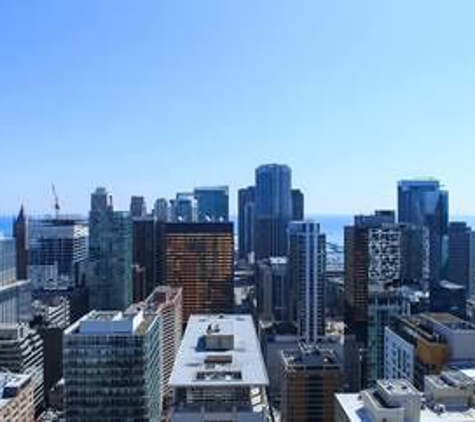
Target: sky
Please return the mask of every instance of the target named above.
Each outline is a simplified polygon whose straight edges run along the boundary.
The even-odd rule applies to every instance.
[[[475,1],[469,0],[135,0],[0,0],[0,214],[13,214],[23,202],[32,213],[52,212],[51,182],[55,183],[64,212],[87,212],[90,193],[98,186],[107,186],[119,208],[127,209],[130,195],[144,195],[150,206],[156,197],[172,197],[176,191],[190,191],[194,186],[228,184],[231,189],[231,210],[235,213],[236,189],[253,183],[255,166],[265,163],[286,163],[293,168],[293,184],[306,192],[306,212],[324,214],[350,214],[395,207],[397,181],[404,178],[436,176],[449,189],[453,214],[475,215],[475,132]]]

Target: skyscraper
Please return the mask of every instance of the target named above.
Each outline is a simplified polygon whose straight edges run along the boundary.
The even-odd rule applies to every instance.
[[[209,222],[229,222],[229,190],[228,186],[217,186],[215,187],[205,187],[195,188],[194,193],[197,203],[197,216],[198,222],[204,223]]]
[[[475,292],[474,286],[475,280],[475,233],[465,222],[450,222],[448,230],[448,275],[447,279],[452,282],[464,286],[468,297],[471,297]]]
[[[292,218],[291,172],[288,166],[276,164],[262,165],[256,169],[256,197],[255,220],[255,238],[254,236],[256,258],[259,259],[275,256],[282,256],[286,254],[287,250],[287,227]]]
[[[197,205],[196,200],[193,193],[185,192],[180,192],[182,193],[177,193],[175,199],[170,201],[170,213],[172,222],[186,223],[197,222]]]
[[[132,223],[129,213],[114,211],[111,197],[104,188],[99,188],[91,195],[91,209],[89,217],[90,236],[89,249],[89,268],[87,282],[89,290],[89,302],[91,309],[105,310],[122,309],[126,308],[132,301]]]
[[[436,286],[438,282],[446,277],[446,271],[447,257],[445,251],[447,241],[448,225],[448,192],[442,189],[439,182],[435,180],[404,180],[399,182],[398,187],[398,218],[400,223],[408,223],[420,227],[426,227],[428,230],[430,250],[429,267],[431,286]]]
[[[315,342],[318,337],[325,334],[325,284],[326,262],[326,246],[325,235],[321,234],[318,223],[310,221],[303,221],[299,222],[291,222],[289,226],[289,276],[292,294],[295,302],[297,312],[296,317],[300,336],[308,343]]]
[[[154,214],[158,221],[164,222],[168,222],[169,220],[169,211],[170,213],[168,200],[165,198],[160,198],[155,201],[154,210]]]
[[[183,288],[183,323],[187,322],[190,315],[197,313],[232,313],[234,299],[233,288],[233,256],[234,252],[233,227],[232,223],[211,223],[207,224],[195,223],[171,223],[166,225],[164,237],[165,257],[165,284]]]
[[[304,220],[304,196],[303,192],[299,189],[292,189],[291,193],[292,197],[292,220],[296,221],[300,221]]]
[[[77,217],[60,216],[53,218],[42,218],[30,219],[29,252],[29,275],[35,288],[41,288],[50,283],[66,286],[78,284],[80,277],[80,272],[83,271],[88,257],[88,241],[89,233],[87,222]]]
[[[132,218],[145,216],[147,213],[147,211],[145,199],[143,196],[133,196],[131,197],[130,208],[130,214]]]
[[[29,236],[28,238],[29,228],[28,219],[25,212],[23,205],[22,205],[18,216],[13,225],[13,232],[16,244],[16,278],[19,280],[26,280],[28,277],[29,251]]]
[[[117,311],[92,311],[65,331],[63,343],[66,420],[98,420],[102,421],[121,420],[140,420],[154,422],[160,421],[162,404],[161,392],[160,355],[160,320],[156,314],[146,314],[142,311],[127,314]]]
[[[14,238],[0,238],[0,323],[10,323],[29,322],[31,319],[31,284],[30,280],[16,280],[16,275],[17,271],[15,255],[16,255],[16,243]]]
[[[255,217],[255,186],[251,186],[239,190],[238,195],[238,241],[239,259],[247,259],[254,250],[254,239]]]

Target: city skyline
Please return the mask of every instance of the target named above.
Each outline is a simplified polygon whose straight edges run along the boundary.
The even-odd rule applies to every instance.
[[[257,165],[274,162],[288,164],[293,170],[294,182],[305,194],[308,214],[354,214],[395,206],[395,184],[400,179],[434,176],[450,190],[452,215],[475,215],[475,198],[467,194],[475,146],[472,140],[475,84],[472,77],[475,65],[471,44],[475,33],[471,20],[475,7],[474,2],[408,1],[386,4],[374,1],[327,3],[311,1],[285,2],[248,2],[182,1],[170,3],[147,1],[132,5],[126,1],[66,2],[51,0],[38,5],[15,3],[0,4],[0,91],[0,151],[2,166],[0,214],[15,215],[23,201],[31,212],[43,213],[51,210],[50,182],[55,182],[65,212],[86,212],[89,193],[98,185],[106,186],[115,196],[118,209],[127,209],[130,195],[144,195],[149,201],[197,186],[229,184],[231,214],[236,215],[236,189],[252,184]]]

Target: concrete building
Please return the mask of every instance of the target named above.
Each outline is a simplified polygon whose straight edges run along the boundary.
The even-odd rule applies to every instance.
[[[343,384],[343,368],[334,350],[324,346],[314,344],[310,345],[301,343],[298,349],[282,351],[282,376],[281,399],[281,409],[282,421],[291,422],[334,422],[334,396],[336,392],[341,391]]]
[[[133,304],[126,312],[126,314],[134,313],[142,311],[146,314],[152,314],[157,315],[160,320],[160,347],[161,365],[160,369],[161,383],[161,394],[163,401],[163,407],[165,412],[171,401],[171,389],[169,385],[169,381],[177,354],[181,343],[183,322],[182,319],[182,289],[168,286],[158,286],[145,301]]]
[[[31,377],[34,393],[34,404],[37,415],[43,410],[44,404],[44,381],[43,368],[44,364],[43,351],[43,343],[38,333],[34,330],[23,324],[0,324],[0,367],[15,373],[25,374]]]
[[[232,311],[234,298],[233,285],[234,244],[232,223],[171,223],[166,225],[164,237],[165,259],[165,271],[164,284],[183,288],[183,322],[186,324],[190,315],[196,313],[228,313]]]
[[[162,404],[160,379],[160,319],[155,315],[142,312],[127,314],[117,311],[92,311],[65,331],[63,343],[66,420],[71,421],[96,420],[105,421],[128,420],[144,420],[155,422],[160,420]]]
[[[374,389],[363,390],[359,393],[349,394],[336,394],[335,422],[455,422],[473,422],[475,418],[475,410],[472,406],[473,396],[473,382],[462,376],[447,374],[447,377],[428,380],[428,385],[424,395],[409,382],[405,380],[379,380]],[[467,398],[472,394],[472,399]]]
[[[259,344],[251,316],[245,315],[193,315],[190,319],[173,369],[170,384],[174,391],[174,405],[169,416],[172,422],[220,421],[235,422],[246,422],[269,421],[269,408],[266,395],[268,379]]]
[[[291,295],[296,311],[296,321],[299,328],[299,334],[305,342],[313,342],[317,337],[325,334],[325,284],[326,262],[326,244],[325,235],[320,233],[320,228],[317,223],[310,221],[303,221],[299,222],[291,222],[288,229],[289,259],[289,278],[291,289],[287,292]]]
[[[27,422],[35,420],[35,410],[33,390],[33,386],[30,375],[20,374],[16,374],[9,372],[0,372],[0,420],[7,422]]]
[[[163,222],[168,222],[170,217],[169,214],[170,213],[168,200],[165,198],[159,198],[155,201],[153,213],[157,220]]]
[[[423,388],[424,379],[425,375],[439,374],[447,364],[457,365],[475,362],[475,326],[452,315],[444,313],[426,313],[417,315],[405,316],[396,318],[391,326],[385,328],[385,378],[397,378],[406,379],[413,383],[417,388]]]

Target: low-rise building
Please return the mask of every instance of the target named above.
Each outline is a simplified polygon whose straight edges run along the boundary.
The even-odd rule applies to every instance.
[[[33,388],[30,376],[25,374],[16,374],[8,372],[0,372],[0,420],[11,422],[25,422],[34,421],[35,415],[35,410]]]

